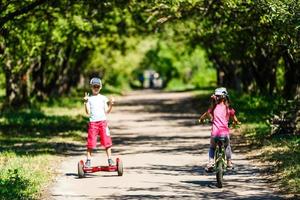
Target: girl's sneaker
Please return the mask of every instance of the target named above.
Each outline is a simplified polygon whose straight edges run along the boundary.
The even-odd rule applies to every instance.
[[[108,165],[111,166],[115,165],[114,161],[112,159],[108,159]]]
[[[214,163],[213,162],[209,162],[205,168],[205,171],[208,172],[212,172],[213,171]]]
[[[91,167],[91,160],[89,159],[87,159],[85,163],[85,166],[89,168]]]
[[[234,169],[233,163],[230,161],[231,162],[227,162],[227,169],[230,170]]]

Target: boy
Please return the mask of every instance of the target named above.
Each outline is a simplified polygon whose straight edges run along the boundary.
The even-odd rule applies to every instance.
[[[91,157],[92,151],[96,148],[97,136],[100,135],[100,141],[101,145],[105,148],[107,157],[108,159],[108,163],[110,166],[115,164],[111,158],[111,150],[112,142],[107,124],[107,120],[106,116],[112,109],[114,102],[114,98],[110,98],[110,101],[106,96],[99,94],[102,87],[102,83],[100,79],[95,77],[90,80],[90,84],[93,95],[89,96],[88,93],[85,93],[84,101],[85,111],[89,116],[88,130],[87,147],[87,159],[85,164],[87,167],[91,167]]]

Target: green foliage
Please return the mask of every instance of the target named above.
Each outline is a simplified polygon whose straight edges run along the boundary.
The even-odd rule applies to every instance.
[[[211,62],[209,61],[205,52],[202,48],[196,48],[192,54],[190,59],[191,65],[195,65],[196,69],[191,78],[191,84],[198,88],[215,86],[217,83],[216,71],[213,67]]]
[[[270,161],[276,163],[275,167],[276,173],[278,173],[280,177],[280,187],[282,191],[285,191],[285,193],[294,194],[299,194],[300,190],[299,183],[300,185],[300,138],[295,136],[289,136],[282,138],[274,138],[268,142],[263,149],[263,155],[265,160]]]
[[[14,152],[10,151],[7,151],[0,153],[0,200],[12,199],[21,200],[34,199],[38,199],[40,193],[41,188],[43,188],[43,184],[46,184],[51,178],[49,168],[50,157],[45,155],[37,157],[24,156],[18,157]],[[33,162],[36,165],[32,165]]]
[[[242,94],[237,92],[231,91],[230,92],[230,98],[232,101],[232,105],[237,111],[241,118],[240,120],[249,123],[267,123],[267,119],[271,114],[269,113],[274,112],[274,109],[279,109],[275,106],[277,106],[279,102],[276,98],[272,97],[268,97],[259,95],[251,94]]]
[[[83,116],[84,110],[82,103],[77,106],[71,107],[64,106],[64,104],[69,104],[70,101],[65,100],[60,102],[54,102],[52,106],[46,105],[42,105],[42,110],[24,109],[17,112],[15,111],[6,111],[1,113],[0,120],[1,124],[0,131],[0,140],[1,150],[12,150],[19,155],[24,155],[55,154],[65,154],[67,149],[77,148],[73,143],[77,141],[83,141],[86,133],[86,128],[87,118]],[[77,103],[73,103],[73,105],[77,105]]]
[[[258,2],[233,0],[219,1],[186,0],[180,1],[150,1],[146,2],[126,1],[65,1],[53,2],[34,0],[36,1],[5,1],[1,2],[0,22],[3,28],[0,37],[1,56],[0,63],[7,80],[11,84],[5,84],[7,93],[6,103],[15,107],[21,104],[39,100],[45,100],[49,97],[69,94],[73,88],[82,87],[82,80],[86,80],[95,75],[100,76],[112,87],[118,90],[128,89],[129,85],[138,85],[135,76],[144,69],[153,68],[162,75],[166,85],[174,78],[179,80],[185,84],[191,84],[195,87],[202,87],[206,85],[214,85],[215,79],[219,80],[217,84],[245,91],[259,91],[263,93],[283,92],[289,98],[293,96],[296,90],[299,76],[298,64],[299,60],[298,20],[299,3],[289,0],[282,1],[264,0]],[[219,70],[216,78],[212,66]],[[152,46],[147,45],[148,41]]]
[[[166,40],[163,42],[158,42],[156,46],[152,48],[146,53],[144,58],[140,65],[141,65],[141,69],[150,69],[154,70],[159,73],[163,80],[168,90],[178,90],[189,89],[197,87],[205,87],[209,86],[214,85],[215,79],[215,71],[211,64],[208,60],[206,55],[203,49],[199,47],[194,49],[190,49],[183,43],[170,40]]]
[[[232,105],[236,110],[237,116],[242,123],[243,134],[247,137],[252,144],[258,144],[263,154],[259,157],[265,161],[274,162],[273,169],[276,174],[274,177],[279,184],[282,191],[287,194],[299,194],[300,190],[299,186],[300,176],[300,147],[300,140],[299,136],[292,136],[287,134],[273,135],[271,131],[269,120],[274,114],[279,112],[285,104],[285,102],[283,98],[279,96],[275,97],[256,95],[242,94],[230,91],[230,96],[232,100]]]
[[[18,170],[19,169],[16,169],[12,170],[8,170],[7,174],[1,174],[0,183],[0,199],[4,199],[2,200],[9,199],[34,199],[34,195],[36,192],[34,185],[28,178],[24,177],[23,173]]]
[[[88,57],[94,53],[95,49],[100,49],[101,53],[106,52],[105,56],[109,57],[114,49],[120,50],[123,55],[127,48],[123,36],[132,34],[132,25],[131,14],[126,6],[128,2],[94,1],[85,2],[81,1],[60,1],[55,3],[36,0],[37,1],[25,1],[21,3],[15,2],[1,2],[0,22],[4,24],[2,34],[0,35],[1,57],[0,61],[6,76],[5,78],[11,84],[6,84],[6,89],[7,93],[6,102],[9,106],[17,107],[23,104],[29,103],[29,98],[36,100],[44,100],[51,96],[60,96],[71,91],[71,88],[77,86],[80,79],[84,77],[88,79],[91,74],[86,74],[84,69],[87,65]],[[98,74],[102,71],[108,71],[107,81],[117,76],[117,86],[123,85],[129,79],[121,77],[126,77],[131,70],[125,70],[123,63],[118,63],[116,67],[111,68],[113,62],[118,60],[118,53],[115,57],[108,62],[103,62],[102,66],[96,65]],[[119,77],[116,75],[119,71],[124,73]]]
[[[53,101],[51,106],[46,104],[41,104],[41,110],[29,109],[23,109],[18,112],[14,111],[6,111],[1,113],[0,120],[1,125],[0,130],[0,144],[1,148],[0,159],[0,199],[40,199],[42,190],[47,186],[53,177],[53,172],[57,169],[52,165],[59,162],[59,155],[64,155],[73,150],[83,146],[77,142],[83,142],[86,135],[86,125],[87,119],[82,116],[84,112],[83,105],[74,100],[68,98],[64,99]],[[70,103],[74,107],[67,107],[66,105],[70,106]]]
[[[224,1],[173,1],[155,5],[152,9],[151,21],[159,25],[163,23],[167,25],[160,29],[162,33],[169,32],[170,23],[173,25],[173,38],[179,40],[190,41],[190,46],[196,46],[200,45],[205,49],[210,60],[218,70],[218,84],[239,90],[250,91],[258,91],[262,94],[273,94],[275,91],[279,93],[283,90],[284,95],[290,98],[294,97],[297,90],[300,73],[298,66],[299,58],[299,30],[298,15],[300,6],[299,2],[293,0],[279,1],[271,0],[253,1],[228,0]],[[284,66],[284,79],[289,81],[284,81],[276,82],[276,71],[278,64],[283,57],[284,63],[280,62],[279,66]]]
[[[279,62],[277,69],[276,77],[277,87],[278,87],[277,90],[282,92],[284,90],[285,80],[284,73],[285,75],[285,70],[284,63],[283,59],[280,59]]]
[[[30,110],[31,109],[26,109],[18,112],[12,111],[13,112],[7,111],[2,113],[0,117],[2,123],[1,130],[4,134],[19,135],[22,131],[24,135],[35,135],[38,131],[40,134],[44,134],[44,137],[53,135],[60,132],[78,130],[84,130],[85,119],[81,116],[77,116],[72,118],[68,116],[63,116],[49,115],[40,111]]]
[[[195,89],[194,85],[184,83],[181,79],[177,79],[175,78],[168,82],[168,83],[166,87],[166,90],[169,91],[183,91],[191,89]]]

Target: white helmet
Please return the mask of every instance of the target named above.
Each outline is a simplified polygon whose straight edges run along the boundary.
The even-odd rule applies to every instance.
[[[222,87],[215,89],[214,95],[219,96],[228,96],[228,93],[226,88],[225,87]]]

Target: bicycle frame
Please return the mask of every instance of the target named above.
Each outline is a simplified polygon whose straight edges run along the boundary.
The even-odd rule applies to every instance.
[[[214,171],[216,172],[217,186],[221,188],[223,187],[223,176],[226,170],[227,165],[225,151],[225,146],[224,144],[226,140],[226,138],[215,138],[216,147],[214,157],[215,164],[214,167]]]
[[[214,159],[215,167],[216,168],[218,162],[222,162],[223,168],[226,169],[227,165],[225,152],[225,148],[224,144],[226,139],[224,138],[217,138],[219,137],[215,138],[216,147],[214,155]]]

